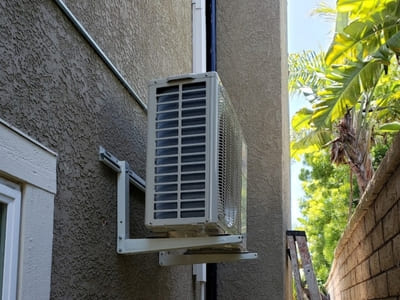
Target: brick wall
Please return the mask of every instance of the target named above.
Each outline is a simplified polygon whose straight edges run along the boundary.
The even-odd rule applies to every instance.
[[[327,284],[327,288],[332,300],[340,299],[344,300],[381,299],[400,300],[400,135],[398,135],[362,197],[341,238],[335,251],[335,257]]]

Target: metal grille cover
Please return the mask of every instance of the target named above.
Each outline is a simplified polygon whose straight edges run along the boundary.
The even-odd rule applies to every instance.
[[[154,231],[191,231],[209,233],[227,233],[234,234],[245,233],[246,219],[246,147],[237,118],[228,96],[215,72],[184,75],[154,81],[149,85],[147,171],[146,182],[146,225]]]

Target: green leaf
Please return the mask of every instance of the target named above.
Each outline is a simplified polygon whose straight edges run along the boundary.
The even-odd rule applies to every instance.
[[[370,7],[370,9],[373,5],[374,0],[338,0],[337,3],[337,10],[341,12],[355,12],[360,10],[363,6],[366,7]]]
[[[337,32],[331,45],[327,52],[325,60],[327,65],[330,65],[334,63],[344,63],[347,59],[352,59],[361,46],[364,57],[367,55],[378,50],[379,47],[384,44],[395,34],[400,31],[400,26],[398,22],[398,16],[393,16],[387,15],[381,12],[382,13],[377,13],[371,16],[369,20],[363,20],[365,21],[358,20],[351,23],[343,29],[343,32]]]
[[[352,19],[357,19],[355,18],[361,19],[368,18],[373,12],[377,12],[385,10],[391,11],[395,11],[395,8],[398,1],[396,0],[337,0],[337,12],[347,12]]]
[[[302,93],[303,88],[308,88],[314,91],[318,89],[318,87],[322,86],[325,80],[324,76],[325,70],[325,63],[324,58],[325,54],[321,52],[317,53],[313,51],[304,51],[300,53],[294,53],[290,54],[288,59],[289,67],[289,72],[288,85],[290,93]]]
[[[331,7],[325,2],[320,2],[318,5],[318,7],[314,9],[313,10],[311,13],[312,17],[314,15],[318,15],[319,17],[323,17],[329,22],[334,22],[337,14],[335,7]]]
[[[342,65],[333,67],[327,76],[334,82],[325,89],[318,93],[320,100],[313,106],[314,114],[312,118],[315,126],[319,128],[330,128],[332,123],[340,118],[351,108],[357,103],[362,93],[374,87],[379,80],[381,74],[382,68],[381,64],[374,60],[367,62],[359,62],[344,66]]]
[[[374,53],[365,59],[365,63],[367,61],[374,60],[388,66],[390,63],[391,57],[393,56],[393,52],[388,48],[387,44],[384,44]]]
[[[397,33],[393,35],[388,39],[386,43],[389,48],[394,52],[396,53],[400,53],[400,32],[397,32]]]
[[[306,129],[310,129],[311,127],[311,123],[313,112],[313,110],[307,108],[303,108],[300,110],[293,116],[291,125],[294,131],[298,132],[301,130]]]
[[[327,130],[319,129],[321,130],[304,130],[299,133],[294,137],[292,137],[290,145],[290,153],[291,157],[297,160],[300,160],[302,154],[311,153],[321,150],[322,146],[328,143],[332,138],[331,132]]]
[[[380,126],[378,130],[381,132],[388,132],[392,133],[400,131],[400,122],[390,122],[392,123],[387,123]]]

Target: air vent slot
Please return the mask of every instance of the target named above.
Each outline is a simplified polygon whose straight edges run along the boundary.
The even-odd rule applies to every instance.
[[[206,135],[206,81],[192,83],[180,84],[156,89],[157,99],[155,120],[156,124],[155,156],[154,161],[155,166],[154,189],[154,219],[205,217],[205,200],[206,156],[205,151]],[[170,200],[177,200],[168,204],[163,203]],[[183,202],[192,199],[197,201]]]

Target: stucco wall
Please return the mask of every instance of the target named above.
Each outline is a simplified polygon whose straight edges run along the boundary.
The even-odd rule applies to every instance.
[[[263,1],[217,0],[217,69],[238,113],[248,145],[248,249],[258,252],[259,258],[253,261],[218,265],[218,299],[269,299],[274,300],[289,299],[290,287],[286,265],[286,230],[290,228],[289,189],[288,184],[289,180],[288,125],[286,37],[286,1]]]
[[[57,178],[58,189],[55,200],[51,298],[58,299],[192,299],[194,295],[191,266],[164,268],[159,267],[157,254],[130,256],[116,255],[116,174],[98,161],[98,146],[102,145],[121,159],[127,160],[135,171],[145,176],[145,151],[146,115],[52,1],[0,1],[0,117],[58,153]],[[162,1],[168,9],[154,9],[155,1],[68,1],[72,10],[92,34],[144,99],[146,88],[145,83],[153,77],[160,77],[170,73],[182,73],[191,71],[190,36],[191,21],[190,2]],[[144,196],[139,194],[135,199],[135,229],[138,234],[144,234],[143,221]],[[183,26],[169,26],[174,19]],[[172,38],[172,42],[167,43],[164,39]]]
[[[142,97],[147,99],[147,84],[149,79],[160,78],[173,75],[187,73],[192,71],[192,30],[191,1],[183,0],[151,1],[97,0],[64,0],[66,4],[95,39],[99,45]]]
[[[116,255],[116,174],[98,161],[98,146],[102,145],[120,159],[127,160],[132,168],[144,178],[145,171],[146,116],[144,112],[66,18],[53,1],[10,1],[0,2],[0,117],[31,136],[58,153],[57,176],[58,189],[55,200],[51,298],[58,299],[193,299],[197,297],[190,266],[159,268],[157,254],[130,256]],[[289,204],[288,114],[287,109],[286,10],[285,1],[236,1],[220,0],[217,7],[218,49],[218,70],[238,113],[248,144],[249,151],[248,194],[248,248],[259,253],[259,260],[218,265],[218,299],[288,299],[289,287],[286,256],[285,233],[290,219]],[[184,0],[175,1],[65,0],[67,5],[142,98],[146,101],[146,82],[152,78],[191,72],[191,2]],[[133,231],[138,235],[144,235],[143,217],[144,195],[133,190]]]
[[[4,289],[4,283],[2,294],[6,300],[4,292],[7,289],[9,298],[16,292],[19,299],[48,299],[50,294],[53,231],[54,197],[57,189],[56,178],[57,154],[44,147],[0,119],[0,183],[4,183],[1,179],[6,178],[15,183],[18,190],[20,200],[14,199],[10,216],[7,207],[6,219],[10,218],[11,223],[18,222],[10,229],[6,223],[6,234],[14,235],[19,244],[18,246],[6,242],[5,249],[11,247],[12,254],[16,257],[15,266],[11,257],[11,264],[15,269],[16,273],[9,271],[1,278],[11,280],[11,286],[15,286],[16,290],[9,286]]]
[[[398,135],[370,183],[350,221],[335,251],[335,257],[327,284],[328,291],[332,300],[361,299],[399,299],[400,295],[400,150],[400,135]]]

